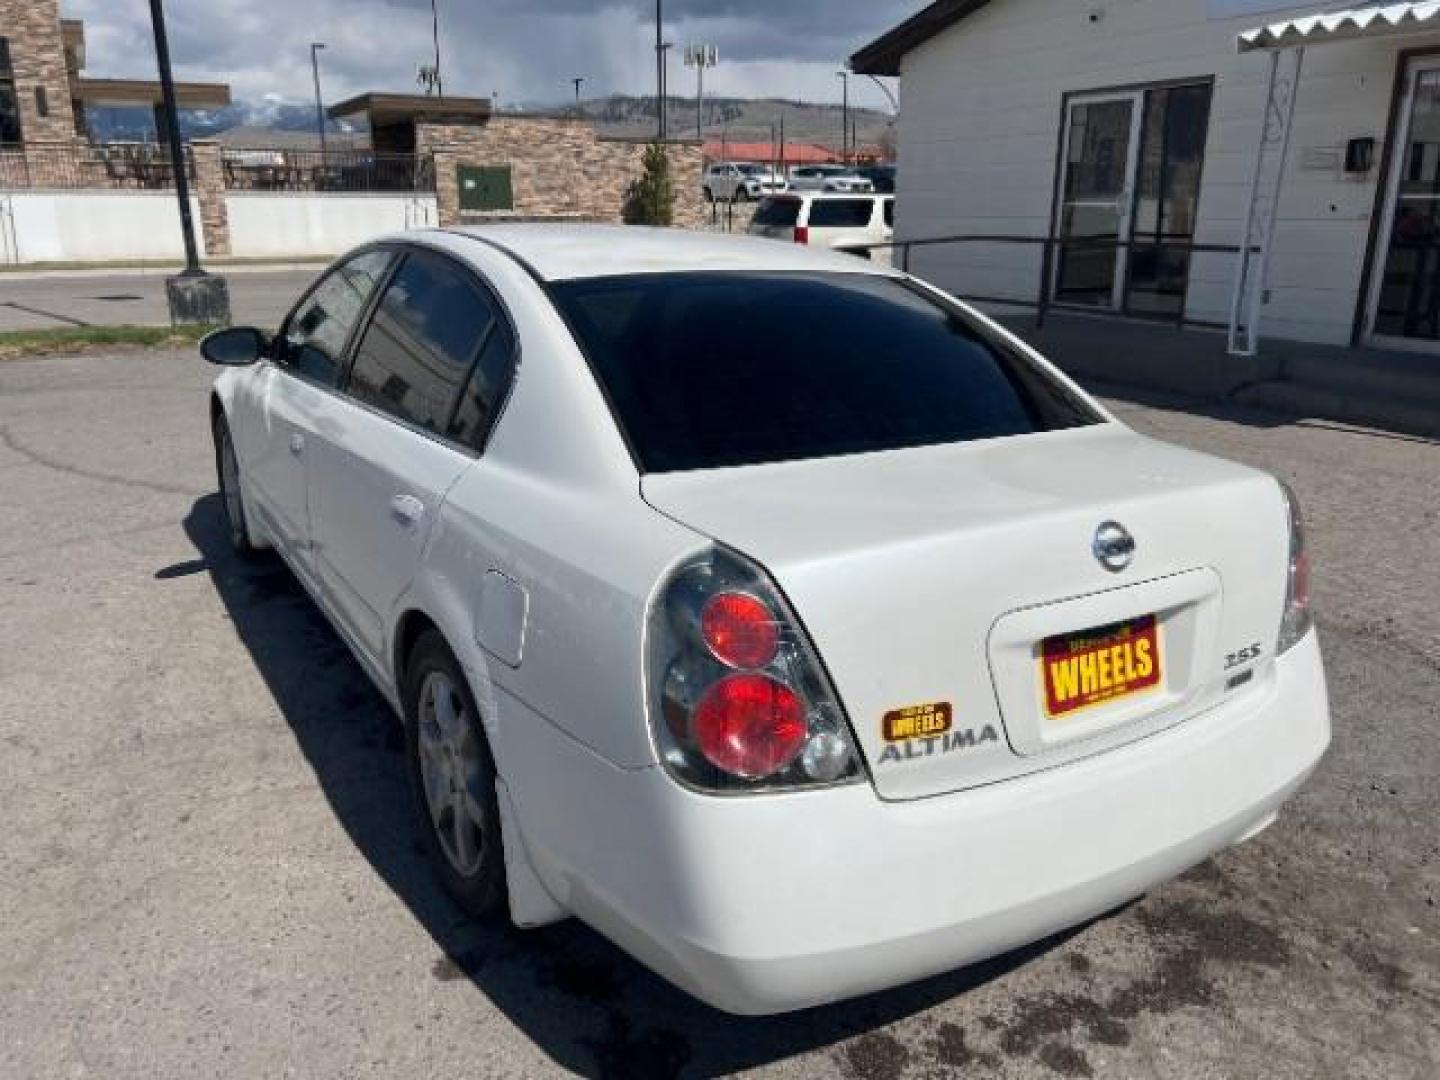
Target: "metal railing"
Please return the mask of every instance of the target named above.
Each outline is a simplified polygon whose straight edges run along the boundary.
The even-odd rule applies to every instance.
[[[161,190],[174,188],[174,171],[167,146],[151,143],[30,143],[19,146],[0,146],[0,190],[64,189]],[[187,149],[188,178],[193,181],[195,177],[194,162]]]
[[[435,172],[433,156],[424,155],[383,154],[365,150],[326,151],[227,148],[222,154],[225,188],[235,191],[288,192],[416,192],[431,193],[435,191]]]
[[[1127,260],[1127,280],[1120,294],[1124,299],[1121,306],[1068,303],[1056,293],[1057,259],[1060,255],[1113,252],[1168,252],[1187,255],[1227,255],[1239,260],[1242,250],[1241,246],[1166,239],[1070,238],[998,234],[963,234],[951,236],[903,240],[863,247],[871,256],[878,251],[891,250],[894,263],[902,270],[911,272],[914,251],[953,245],[985,245],[1018,246],[1039,249],[1041,263],[1033,294],[1004,296],[962,293],[960,298],[973,303],[1017,306],[1036,310],[1036,326],[1043,326],[1049,313],[1056,309],[1171,323],[1178,327],[1226,328],[1227,323],[1188,317],[1188,288],[1177,293],[1174,313],[1131,309],[1129,301],[1132,292],[1134,259]],[[1250,256],[1259,255],[1259,246],[1249,248]]]

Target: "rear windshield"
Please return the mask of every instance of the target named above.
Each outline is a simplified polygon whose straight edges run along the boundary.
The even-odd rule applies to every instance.
[[[866,228],[870,223],[873,211],[873,201],[869,199],[817,199],[811,205],[809,219],[810,228]]]
[[[732,272],[637,275],[556,283],[550,292],[587,355],[644,472],[682,471],[826,457],[986,439],[1097,423],[1101,418],[1075,394],[1001,342],[991,340],[962,310],[900,280],[870,274]]]
[[[786,228],[793,227],[797,223],[802,203],[797,199],[767,199],[760,203],[752,220],[753,224],[764,227],[775,227]]]

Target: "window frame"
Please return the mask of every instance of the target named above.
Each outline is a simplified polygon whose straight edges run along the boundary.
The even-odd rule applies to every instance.
[[[499,293],[475,268],[449,252],[429,245],[404,242],[369,245],[350,254],[349,259],[372,249],[385,249],[395,256],[385,275],[367,302],[346,346],[343,361],[338,369],[336,385],[326,388],[348,403],[455,451],[477,460],[485,454],[512,395],[519,376],[523,351],[520,333],[510,310]],[[450,438],[445,432],[432,431],[407,419],[364,402],[350,393],[349,386],[358,349],[373,321],[381,301],[404,263],[416,252],[422,252],[440,260],[490,302],[498,320],[503,322],[511,337],[508,379],[498,397],[483,435],[473,445]],[[447,418],[447,428],[453,421],[463,394],[468,390],[485,349],[497,329],[493,325],[483,336],[470,360],[469,368],[457,394],[451,400]]]

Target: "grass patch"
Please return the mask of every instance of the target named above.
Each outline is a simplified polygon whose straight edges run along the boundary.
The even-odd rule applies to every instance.
[[[5,332],[0,332],[0,360],[75,353],[120,348],[181,347],[194,344],[215,328],[207,326],[98,326],[94,327],[71,327]]]

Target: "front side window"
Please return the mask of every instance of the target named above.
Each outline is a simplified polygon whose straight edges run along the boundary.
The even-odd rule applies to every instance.
[[[347,391],[355,399],[419,427],[448,437],[461,389],[466,383],[482,346],[498,320],[491,302],[468,279],[466,275],[442,256],[418,251],[407,256],[389,284],[356,351]]]
[[[1101,417],[1078,395],[976,323],[960,308],[902,280],[873,274],[754,272],[635,275],[557,283],[550,290],[604,388],[645,473],[751,465],[981,440],[1100,423]]]
[[[354,257],[332,271],[297,308],[286,322],[277,359],[289,370],[327,386],[335,385],[346,345],[379,281],[383,278],[392,258],[392,252],[376,249]]]

